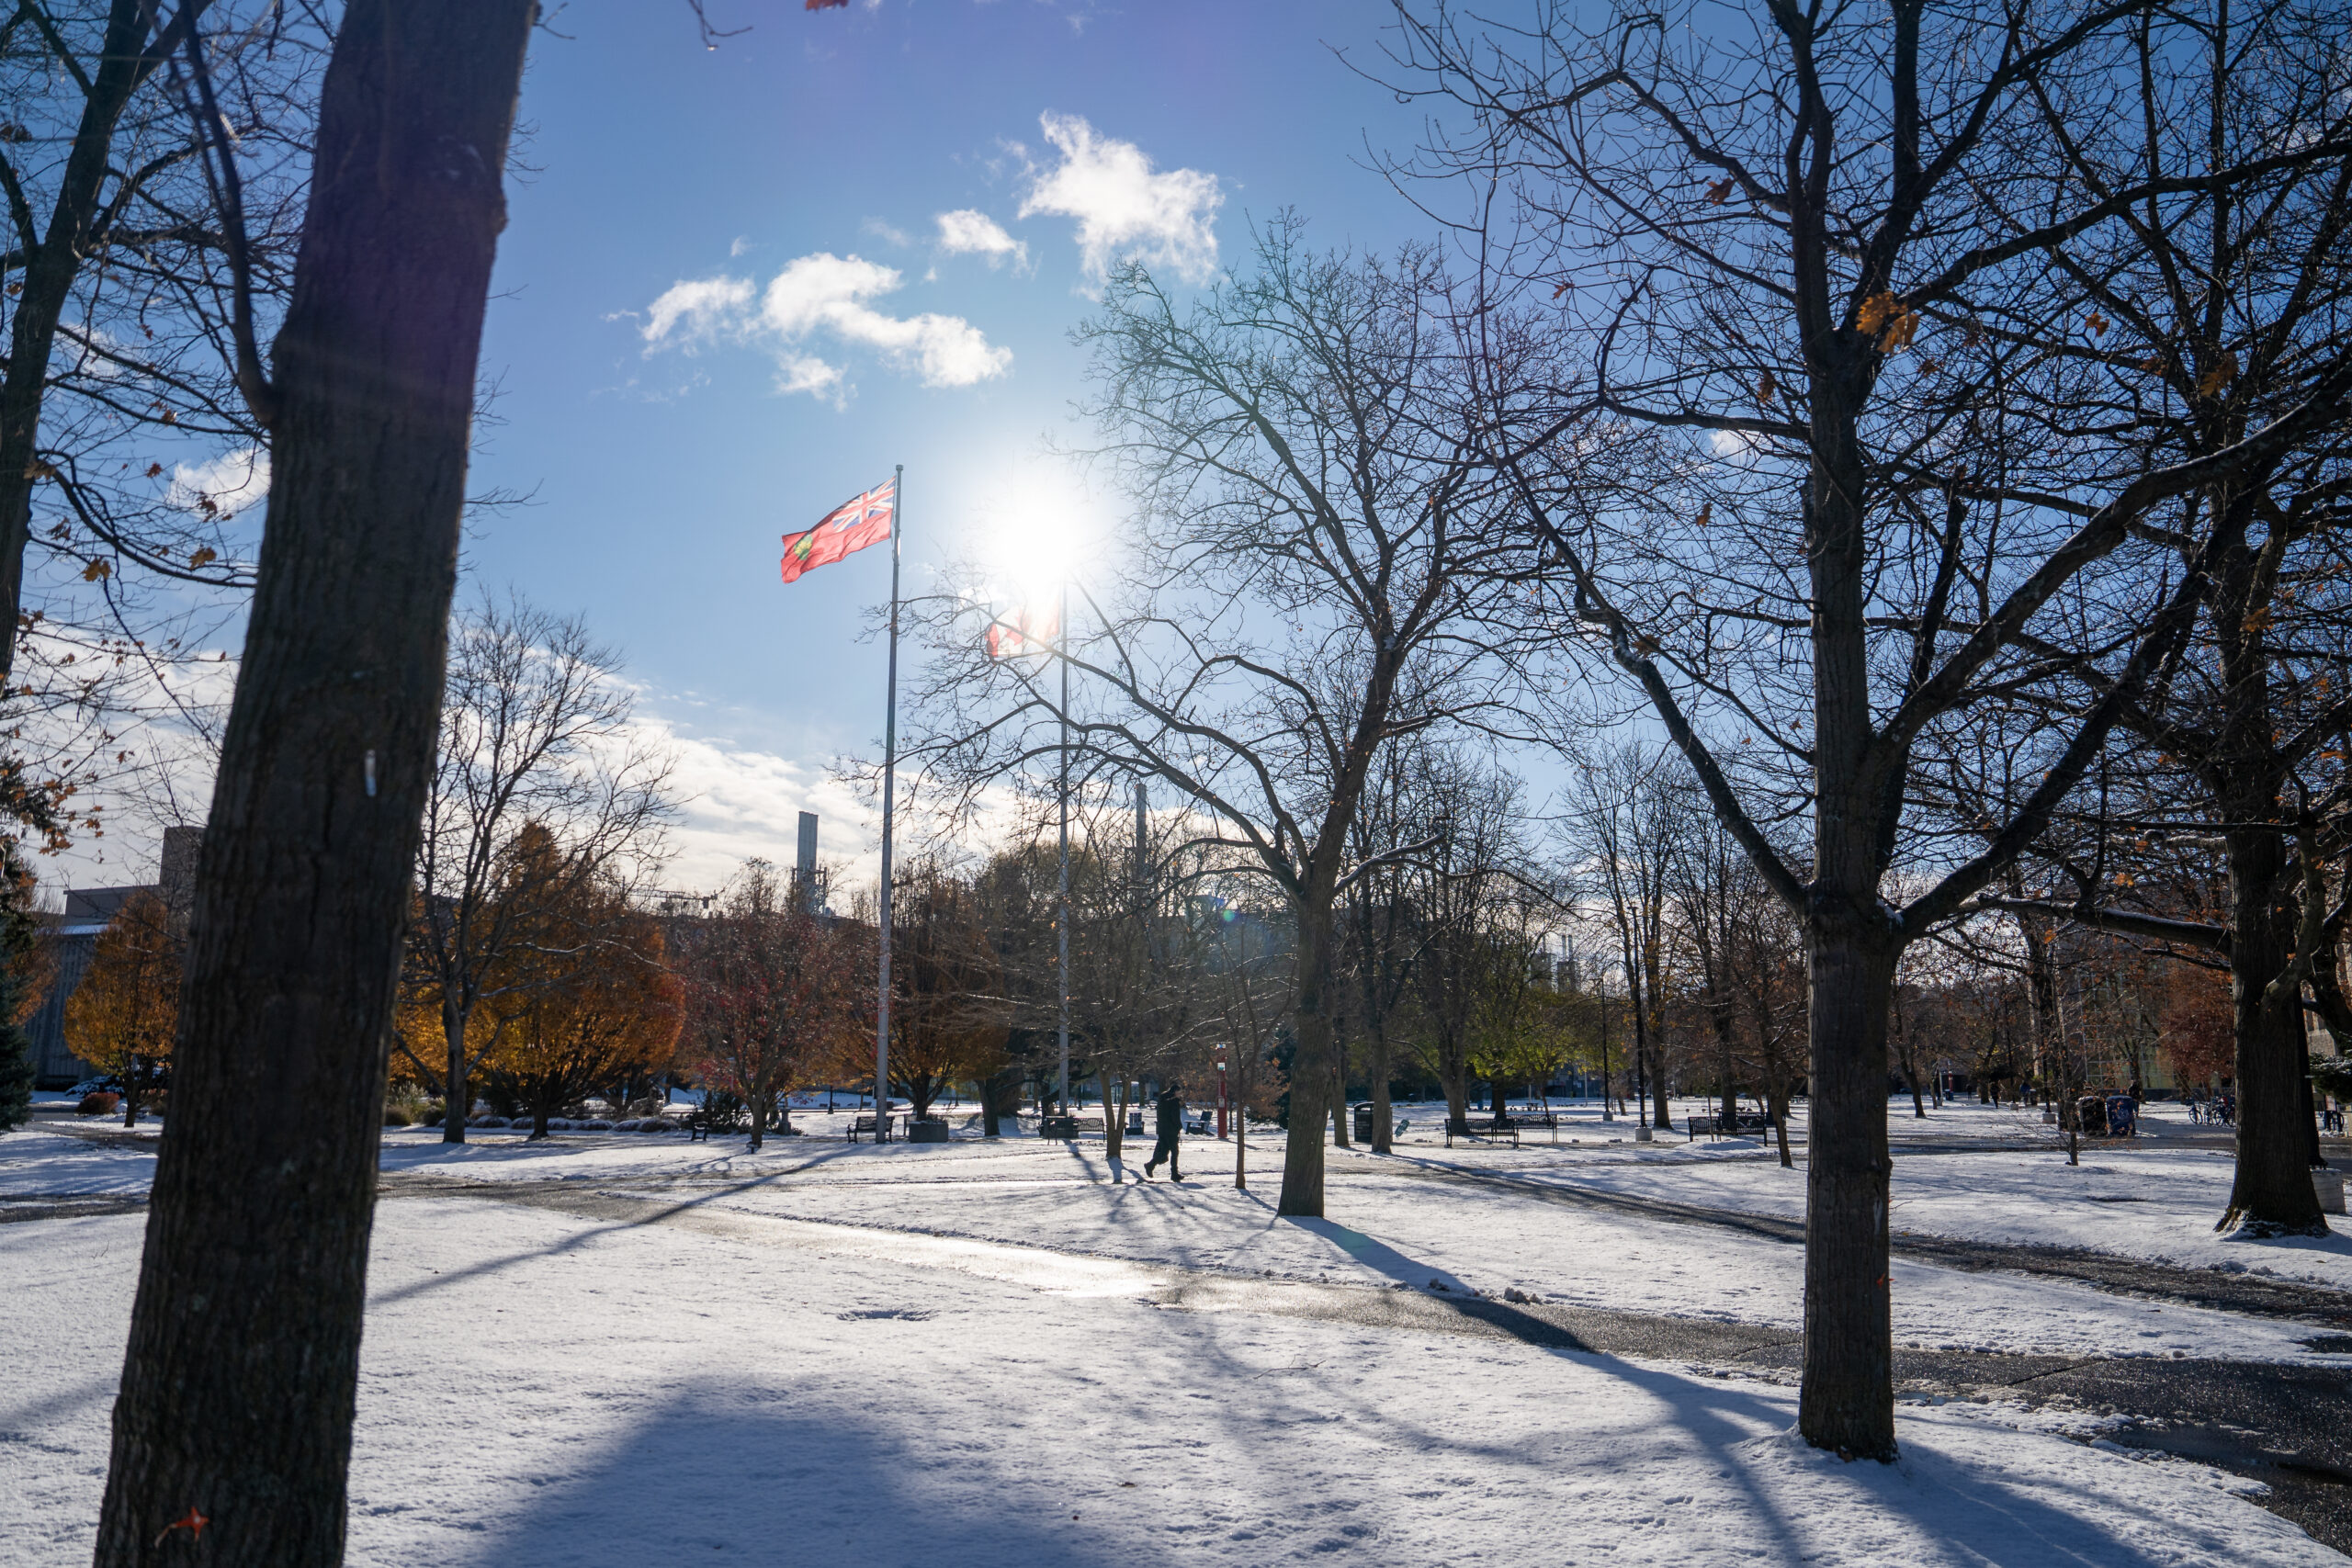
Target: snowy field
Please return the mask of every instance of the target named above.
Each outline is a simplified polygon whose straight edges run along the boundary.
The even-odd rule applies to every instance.
[[[351,1559],[355,1563],[638,1564],[719,1551],[793,1562],[1251,1564],[1324,1556],[1397,1563],[2188,1564],[2344,1562],[2201,1467],[2098,1444],[2095,1427],[1998,1404],[1904,1407],[1900,1466],[1844,1466],[1790,1441],[1793,1390],[1701,1370],[1408,1328],[1154,1304],[1172,1269],[1384,1289],[1520,1292],[1577,1305],[1798,1328],[1802,1249],[1772,1237],[1605,1207],[1608,1193],[1793,1217],[1804,1179],[1748,1141],[1333,1151],[1326,1221],[1276,1219],[1280,1146],[1252,1145],[1250,1191],[1234,1190],[1231,1145],[1188,1139],[1184,1183],[1149,1182],[1095,1141],[858,1146],[822,1137],[742,1139],[483,1133],[458,1147],[418,1128],[387,1133],[355,1471]],[[106,1425],[144,1220],[135,1213],[0,1224],[0,1294],[20,1342],[40,1347],[0,1394],[0,1565],[82,1560],[104,1476]],[[1954,1151],[1897,1157],[1896,1226],[2202,1259],[2209,1245],[2242,1265],[2347,1282],[2344,1243],[2205,1243],[2229,1162],[2189,1145],[2103,1147],[2073,1169],[2052,1150],[1987,1149],[1954,1132]],[[2312,1326],[2124,1298],[2068,1280],[1895,1263],[1896,1337],[1924,1348],[2352,1364],[2306,1348]],[[38,1124],[0,1140],[0,1212],[34,1196],[135,1196],[153,1175],[153,1141],[96,1143]],[[668,1200],[668,1224],[622,1223],[501,1201],[524,1184]]]
[[[1150,1305],[1148,1276],[1108,1265],[1024,1272],[971,1244],[942,1256],[807,1244],[805,1228],[741,1216],[726,1228],[608,1224],[503,1203],[397,1198],[380,1206],[352,1483],[351,1561],[373,1564],[624,1565],[701,1559],[899,1564],[1259,1564],[1299,1559],[1421,1563],[1622,1562],[1691,1565],[1808,1562],[1863,1565],[2343,1563],[2201,1466],[2129,1454],[2014,1406],[1905,1406],[1898,1466],[1845,1465],[1792,1441],[1792,1391],[1683,1369],[1471,1337]],[[142,1221],[126,1214],[0,1226],[0,1280],[24,1357],[0,1401],[0,1562],[43,1564],[82,1560],[103,1482],[107,1405],[127,1316]]]

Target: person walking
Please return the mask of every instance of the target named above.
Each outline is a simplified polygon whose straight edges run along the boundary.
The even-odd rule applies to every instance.
[[[1145,1179],[1149,1179],[1155,1168],[1163,1161],[1169,1165],[1171,1181],[1182,1181],[1178,1157],[1182,1122],[1182,1100],[1180,1083],[1170,1080],[1162,1087],[1156,1098],[1156,1127],[1157,1140],[1152,1156],[1144,1166]]]

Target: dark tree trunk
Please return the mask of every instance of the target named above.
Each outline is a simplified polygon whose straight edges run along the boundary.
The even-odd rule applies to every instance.
[[[1124,1121],[1114,1109],[1107,1070],[1099,1070],[1097,1076],[1098,1091],[1102,1106],[1107,1160],[1117,1161],[1123,1159]]]
[[[1333,929],[1331,899],[1327,886],[1318,900],[1311,891],[1299,900],[1293,1056],[1290,1089],[1292,1111],[1286,1131],[1283,1177],[1276,1211],[1282,1216],[1320,1218],[1324,1211],[1325,1151],[1322,1107],[1329,1106],[1333,1054],[1332,1023],[1329,1010]]]
[[[1892,1376],[1888,1205],[1890,1177],[1884,1082],[1887,1019],[1896,955],[1859,934],[1831,931],[1809,936],[1812,1120],[1808,1163],[1804,1359],[1799,1428],[1812,1444],[1859,1458],[1893,1459],[1894,1452]]]
[[[472,1102],[467,1035],[468,1015],[445,1000],[444,1009],[444,1031],[447,1055],[443,1142],[460,1144],[466,1142],[466,1127]]]
[[[437,728],[481,325],[503,204],[501,182],[533,7],[529,0],[352,0],[323,85],[313,180],[288,319],[276,345],[275,480],[243,662],[201,854],[177,1047],[178,1114],[167,1124],[154,1185],[95,1558],[100,1568],[189,1561],[257,1567],[339,1562],[394,982]],[[195,1509],[207,1519],[200,1547],[168,1527]],[[300,1117],[254,1117],[251,1106],[281,1100],[304,1107]]]
[[[2231,949],[2238,1100],[2235,1176],[2222,1229],[2242,1224],[2250,1235],[2327,1234],[2312,1180],[2304,1084],[2306,1043],[2299,992],[2272,1000],[2270,985],[2291,963],[2298,912],[2295,900],[2281,896],[2288,862],[2283,837],[2274,831],[2229,834],[2233,911]],[[2239,809],[2241,803],[2225,798],[2224,809]]]
[[[1330,1076],[1330,1103],[1334,1147],[1351,1147],[1351,1131],[1349,1121],[1347,1052],[1340,1026],[1335,1022],[1333,1029],[1334,1043],[1332,1070]]]
[[[1393,1109],[1389,1083],[1390,1054],[1385,1030],[1374,1032],[1372,1046],[1373,1103],[1374,1107],[1372,1148],[1374,1153],[1385,1155],[1393,1151]]]
[[[1442,1086],[1446,1098],[1449,1130],[1456,1136],[1465,1136],[1469,1132],[1467,1115],[1468,1109],[1466,1078],[1459,1070],[1444,1075]],[[1604,1104],[1607,1085],[1604,1080]]]

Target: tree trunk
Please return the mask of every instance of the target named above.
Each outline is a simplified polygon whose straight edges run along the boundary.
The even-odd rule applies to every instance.
[[[1891,943],[1873,944],[1856,932],[1809,931],[1812,1122],[1808,1159],[1804,1360],[1799,1426],[1809,1443],[1849,1456],[1890,1461],[1895,1454],[1893,1406],[1888,1204],[1890,1170],[1884,1082],[1887,1024],[1895,961]]]
[[[1118,1162],[1123,1156],[1124,1122],[1114,1109],[1107,1070],[1098,1070],[1097,1077],[1098,1092],[1102,1101],[1106,1142],[1106,1159]]]
[[[483,310],[503,205],[500,185],[534,6],[529,0],[352,0],[322,88],[314,170],[290,308],[276,348],[275,479],[243,660],[198,868],[177,1046],[179,1106],[162,1141],[95,1554],[98,1568],[187,1561],[230,1565],[335,1564],[343,1559],[347,1473],[390,1032],[404,921],[439,718]],[[169,1528],[194,1509],[206,1519],[200,1547]],[[281,1100],[302,1114],[254,1117],[252,1106]]]
[[[1333,1032],[1335,1036],[1330,1089],[1331,1115],[1334,1131],[1333,1143],[1336,1147],[1345,1148],[1352,1146],[1347,1091],[1348,1069],[1346,1048],[1336,1024]]]
[[[444,999],[444,1028],[447,1055],[443,1135],[444,1143],[464,1144],[472,1100],[467,1041],[468,1013]]]
[[[1469,1131],[1468,1124],[1467,1080],[1464,1073],[1457,1069],[1442,1076],[1442,1087],[1446,1097],[1448,1127],[1454,1136],[1466,1136]]]
[[[1373,1075],[1373,1152],[1384,1155],[1392,1153],[1393,1134],[1393,1111],[1389,1081],[1389,1046],[1383,1030],[1374,1035],[1370,1068]]]
[[[2299,991],[2270,1005],[2270,986],[2291,961],[2297,914],[2295,901],[2280,895],[2288,862],[2284,840],[2274,831],[2229,834],[2229,858],[2233,908],[2231,959],[2238,1106],[2235,1175],[2227,1210],[2217,1229],[2242,1226],[2249,1235],[2327,1234],[2312,1180],[2303,1083],[2306,1045]]]
[[[1276,1212],[1283,1216],[1321,1218],[1324,1211],[1325,1151],[1322,1110],[1329,1101],[1333,1046],[1331,1020],[1328,1010],[1334,922],[1328,891],[1319,899],[1309,893],[1299,902],[1291,1095],[1283,1181]]]

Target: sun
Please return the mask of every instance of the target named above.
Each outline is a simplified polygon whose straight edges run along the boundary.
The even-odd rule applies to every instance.
[[[980,557],[993,589],[1018,602],[1037,603],[1057,594],[1066,583],[1079,583],[1102,564],[1102,506],[1060,462],[1040,458],[1025,460],[991,489],[978,511]]]

